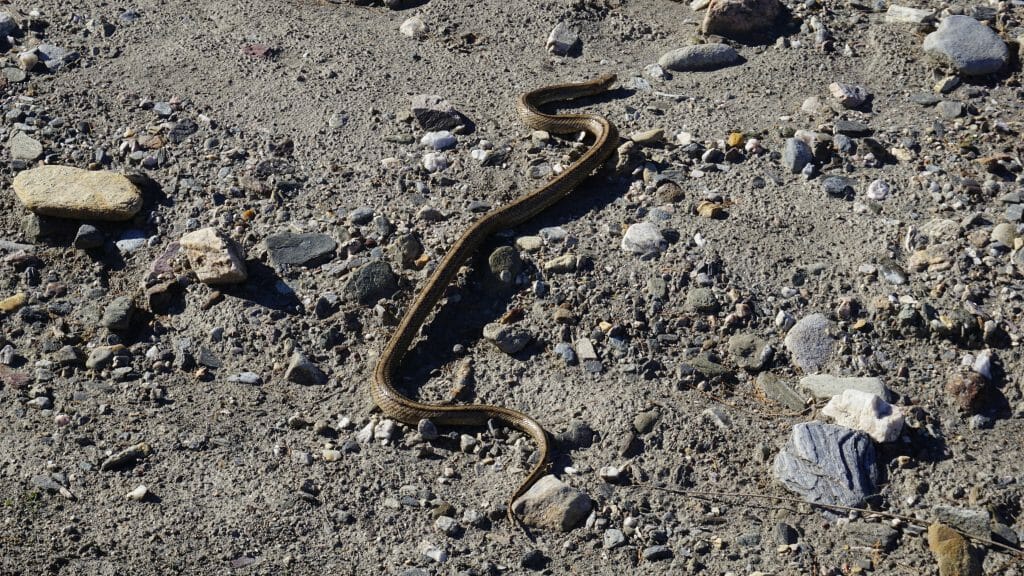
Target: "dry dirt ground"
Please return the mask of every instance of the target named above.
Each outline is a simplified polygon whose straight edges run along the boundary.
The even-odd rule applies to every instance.
[[[922,32],[883,21],[881,10],[848,1],[790,2],[791,22],[761,44],[734,44],[745,62],[723,69],[653,78],[644,70],[664,53],[697,40],[701,13],[669,0],[431,0],[399,9],[301,0],[216,2],[16,0],[4,6],[26,30],[6,59],[39,42],[78,52],[77,60],[2,88],[5,140],[18,122],[33,123],[47,162],[145,174],[146,205],[133,223],[98,225],[108,244],[90,252],[33,236],[9,182],[26,165],[6,158],[0,169],[0,240],[36,245],[34,261],[8,257],[0,266],[0,298],[25,292],[27,307],[0,317],[0,346],[13,349],[0,390],[0,571],[5,574],[703,574],[938,574],[920,527],[867,516],[833,522],[804,505],[747,498],[690,499],[650,487],[790,496],[769,469],[795,424],[820,417],[771,402],[728,350],[730,336],[757,335],[776,351],[760,370],[794,385],[802,375],[783,345],[786,321],[821,312],[833,322],[836,346],[828,374],[881,377],[908,415],[907,433],[878,454],[885,477],[872,507],[929,521],[936,505],[985,510],[1012,533],[1024,531],[1024,406],[1019,342],[1024,282],[1007,249],[987,240],[1020,185],[1021,69],[963,84],[944,98],[965,104],[964,116],[948,119],[912,100],[947,73],[921,54]],[[591,429],[594,436],[558,448],[553,471],[596,502],[593,517],[571,532],[536,530],[532,542],[502,517],[506,499],[522,478],[533,446],[515,433],[441,429],[442,439],[425,445],[403,427],[387,443],[354,440],[374,415],[367,388],[376,356],[426,273],[394,260],[396,237],[412,232],[435,263],[483,206],[497,206],[538,185],[582,146],[570,138],[539,141],[516,118],[513,99],[526,89],[613,72],[620,80],[613,92],[564,107],[607,115],[624,134],[662,128],[665,139],[635,148],[635,163],[617,175],[596,177],[545,215],[489,243],[484,253],[557,226],[565,235],[527,253],[512,289],[493,288],[485,256],[473,260],[427,328],[403,375],[413,396],[444,402],[468,358],[475,376],[460,398],[515,407],[535,417],[554,434]],[[148,312],[142,287],[151,265],[183,232],[216,225],[242,243],[252,270],[250,281],[215,298],[205,284],[188,281],[177,305],[164,313]],[[881,149],[906,151],[874,165],[861,150],[820,161],[816,178],[791,173],[779,163],[785,138],[798,129],[827,131],[840,118],[867,123]],[[440,94],[468,119],[444,171],[429,173],[421,166],[423,130],[409,117],[411,95]],[[326,233],[339,243],[328,263],[281,269],[268,260],[265,237],[286,231]],[[996,369],[980,416],[965,415],[945,388],[968,354],[993,349]],[[382,256],[400,276],[396,294],[363,304],[344,298],[355,267]],[[681,131],[711,149],[735,132],[760,140],[765,153],[707,162],[676,140]],[[511,357],[481,338],[482,327],[511,311],[534,341]],[[661,254],[642,258],[619,247],[626,225],[655,218],[669,242]],[[935,218],[954,222],[936,244],[949,265],[913,270],[906,261]],[[109,302],[127,294],[140,308],[129,330],[113,336],[99,321]],[[197,130],[180,141],[163,141],[133,158],[121,145],[188,120]],[[834,105],[827,87],[836,80],[868,87],[870,106],[853,112]],[[294,351],[301,351],[330,377],[324,384],[301,385],[283,376]],[[568,58],[548,54],[544,40],[559,21],[579,31],[580,49]],[[601,365],[565,364],[556,344],[594,341]],[[98,347],[120,341],[129,353],[103,369],[87,369],[82,360]],[[989,548],[986,573],[1021,574],[1019,559]],[[150,453],[114,470],[100,470],[110,455],[144,442]],[[699,287],[710,288],[721,310],[695,312],[686,297]],[[849,177],[854,193],[841,198],[823,192],[824,175]],[[831,50],[822,49],[806,25],[814,15],[833,32]],[[419,13],[429,29],[421,40],[401,35],[399,25]],[[875,271],[893,260],[907,270],[908,281],[895,285]],[[566,253],[583,263],[574,271],[553,274],[544,264]],[[483,165],[470,154],[484,139],[505,157]],[[870,202],[864,192],[876,178],[891,183],[889,198]],[[148,239],[132,252],[113,244],[131,229]],[[454,516],[462,529],[448,536],[433,525],[437,514]],[[606,465],[626,469],[624,480],[609,484],[597,474]],[[722,206],[716,218],[702,217],[695,208],[703,200]],[[608,529],[623,530],[625,543],[607,550]],[[724,370],[691,368],[702,352]],[[666,545],[668,558],[645,558],[645,550]],[[140,502],[124,496],[142,484],[150,493]],[[815,113],[800,111],[812,95],[823,101]],[[351,220],[358,208],[372,208],[374,220]],[[343,453],[337,462],[322,459],[325,446]],[[477,439],[476,447],[460,449],[463,432]],[[1011,25],[1024,8],[1006,3]],[[1003,153],[999,166],[976,159]],[[790,547],[782,522],[799,535]],[[423,218],[426,206],[444,219]]]

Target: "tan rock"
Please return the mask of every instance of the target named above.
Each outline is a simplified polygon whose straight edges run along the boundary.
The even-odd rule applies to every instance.
[[[124,175],[107,171],[90,171],[68,166],[49,165],[20,172],[13,181],[13,188],[19,200],[32,212],[42,215],[82,220],[122,221],[131,219],[140,209],[143,202],[141,194],[137,187]]]
[[[707,12],[703,21],[702,29],[705,34],[716,34],[731,38],[740,38],[761,32],[772,28],[781,11],[781,5],[778,0],[711,0],[708,5]]]
[[[0,301],[0,312],[13,312],[21,308],[27,301],[26,293],[20,292],[12,296],[6,298]]]
[[[982,566],[977,556],[972,550],[967,540],[960,534],[948,526],[940,523],[934,523],[929,526],[928,533],[929,548],[937,560],[940,576],[982,576]]]
[[[229,284],[242,282],[247,279],[247,273],[240,247],[226,235],[214,228],[209,227],[186,234],[180,238],[180,244],[187,256],[199,280],[207,284]]]

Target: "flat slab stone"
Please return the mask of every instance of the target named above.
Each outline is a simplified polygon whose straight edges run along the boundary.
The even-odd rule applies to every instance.
[[[791,438],[775,459],[772,469],[773,474],[789,490],[798,494],[808,502],[855,507],[861,507],[868,496],[874,494],[880,478],[874,445],[869,437],[862,432],[839,426],[813,421],[794,426]],[[824,513],[830,517],[835,517],[835,513]]]
[[[723,44],[698,44],[672,50],[662,55],[657,63],[664,68],[675,71],[689,71],[712,70],[738,64],[742,59],[733,47]]]
[[[268,236],[265,242],[271,261],[276,266],[303,266],[312,267],[325,263],[334,257],[334,253],[337,247],[337,242],[329,235],[317,233],[298,233],[285,232]]]
[[[18,199],[32,212],[41,215],[83,220],[124,221],[133,218],[142,207],[143,199],[139,189],[124,175],[107,171],[90,171],[68,166],[49,165],[20,172],[13,181],[13,188]]]
[[[816,374],[800,378],[799,387],[808,393],[812,394],[815,400],[827,400],[843,393],[847,390],[856,390],[876,395],[887,402],[891,399],[889,391],[881,379],[874,377],[841,377],[825,374]]]
[[[811,314],[799,320],[789,331],[784,340],[784,344],[791,354],[793,362],[805,372],[810,373],[817,372],[830,360],[834,343],[834,339],[829,332],[832,324],[823,314]]]
[[[923,50],[928,53],[952,64],[960,74],[971,76],[991,74],[1000,71],[1009,62],[1009,51],[1005,43],[992,29],[971,17],[959,15],[952,15],[943,19],[936,30],[926,36],[923,45]]]

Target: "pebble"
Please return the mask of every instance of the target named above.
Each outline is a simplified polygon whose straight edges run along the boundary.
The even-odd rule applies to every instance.
[[[972,549],[969,542],[961,535],[950,527],[940,523],[932,523],[928,529],[928,545],[938,564],[939,576],[983,576],[982,564],[978,556]]]
[[[626,537],[622,530],[611,528],[613,529],[608,529],[604,532],[602,545],[605,550],[611,550],[623,546],[626,542]]]
[[[442,515],[436,518],[434,522],[434,527],[445,535],[452,537],[456,536],[461,531],[461,527],[455,519],[449,516]]]
[[[180,238],[179,243],[190,263],[193,271],[201,282],[210,285],[234,284],[246,281],[248,274],[241,248],[238,244],[223,232],[211,227],[187,233]]]
[[[854,189],[850,181],[846,178],[839,176],[828,176],[822,180],[822,187],[825,193],[830,196],[840,198],[845,198],[852,197],[855,193]]]
[[[830,360],[835,339],[830,334],[832,323],[822,314],[811,314],[798,321],[788,332],[784,340],[784,344],[789,351],[793,361],[802,371],[809,373],[817,372]]]
[[[13,187],[18,199],[31,211],[40,215],[82,220],[125,221],[133,218],[142,206],[142,195],[136,186],[122,174],[105,171],[90,171],[67,166],[47,165],[20,172],[14,179]]]
[[[920,9],[896,5],[894,4],[889,6],[886,12],[885,19],[886,23],[903,23],[919,25],[935,22],[935,11],[928,9]]]
[[[438,438],[439,434],[435,424],[430,419],[420,419],[417,425],[417,431],[421,438],[427,441],[431,441]]]
[[[546,557],[541,551],[535,548],[532,548],[524,553],[520,560],[520,566],[529,570],[536,571],[544,570],[546,566],[550,563],[550,558]]]
[[[28,300],[27,296],[23,291],[0,300],[0,312],[9,313],[15,312],[25,305]]]
[[[430,131],[450,130],[463,123],[462,117],[447,100],[440,96],[420,94],[411,97],[411,113],[423,130]]]
[[[105,239],[103,233],[99,229],[92,225],[88,224],[82,224],[77,231],[73,243],[73,247],[83,250],[87,250],[101,247],[105,244]]]
[[[570,344],[565,342],[561,342],[556,344],[553,350],[554,354],[561,358],[566,365],[575,365],[578,361],[576,353]]]
[[[289,232],[269,235],[264,241],[264,245],[272,263],[279,268],[286,265],[310,268],[331,260],[339,244],[331,237],[325,234],[308,233],[296,234]]]
[[[398,278],[388,263],[382,260],[373,260],[359,268],[351,274],[343,290],[346,298],[366,304],[371,304],[382,298],[387,298],[393,295],[398,289]]]
[[[100,466],[100,471],[107,471],[123,469],[132,466],[151,453],[151,449],[149,445],[143,442],[116,453],[105,459]]]
[[[540,251],[543,248],[544,242],[543,238],[539,236],[521,236],[515,240],[517,248],[525,252],[532,253]]]
[[[400,33],[410,38],[421,39],[426,37],[429,31],[428,27],[420,15],[414,15],[403,22],[399,28]]]
[[[39,44],[35,49],[39,59],[51,73],[56,73],[67,64],[72,63],[78,60],[80,56],[78,52],[66,50],[57,46],[48,44]]]
[[[115,245],[121,254],[129,254],[138,250],[145,246],[148,241],[143,231],[135,229],[129,229],[122,234],[119,239],[115,241]]]
[[[120,296],[109,303],[104,310],[101,320],[101,324],[105,327],[113,331],[124,331],[130,328],[132,318],[135,311],[135,306],[132,297],[128,296]]]
[[[869,437],[864,433],[839,426],[813,421],[795,425],[790,439],[774,460],[772,471],[775,476],[787,489],[800,495],[809,502],[856,507],[861,507],[868,496],[875,494],[879,476],[875,448]],[[834,518],[838,514],[827,512],[826,517]]]
[[[810,147],[804,141],[794,138],[790,138],[786,140],[781,158],[783,166],[788,169],[791,173],[799,173],[812,161],[813,157]]]
[[[421,144],[429,147],[435,150],[446,150],[455,147],[457,142],[456,138],[446,129],[441,131],[427,132],[421,139]]]
[[[765,368],[771,356],[767,342],[763,339],[753,334],[735,334],[728,340],[728,347],[729,353],[735,363],[740,368],[752,372],[757,372]]]
[[[658,63],[663,68],[675,71],[692,71],[713,70],[737,64],[742,60],[739,54],[730,45],[717,44],[698,44],[675,49],[664,54],[659,58]]]
[[[8,141],[8,147],[12,158],[16,160],[33,161],[43,155],[43,145],[37,140],[21,132],[16,132],[12,138]]]
[[[577,267],[577,257],[573,254],[565,254],[544,262],[543,267],[545,271],[554,274],[560,274],[569,273],[575,271]]]
[[[870,95],[867,89],[862,86],[836,82],[829,85],[829,89],[832,96],[844,107],[850,109],[855,109],[860,107],[866,102]]]
[[[582,524],[590,513],[592,506],[592,501],[587,495],[569,486],[552,475],[546,475],[539,480],[522,496],[513,503],[513,511],[525,524],[540,528],[567,532]]]
[[[579,36],[570,26],[563,22],[559,22],[552,30],[548,37],[545,45],[548,52],[552,54],[562,56],[569,55],[577,46],[579,42]]]
[[[987,539],[991,530],[991,515],[986,509],[972,509],[943,505],[932,508],[933,516],[937,521],[969,534]]]
[[[741,39],[757,33],[771,30],[783,9],[778,0],[711,0],[708,4],[706,13],[702,23],[702,33],[707,34],[714,34],[736,39]]]
[[[950,120],[957,118],[962,115],[963,110],[963,106],[960,102],[947,100],[938,103],[936,107],[937,112],[945,119]]]
[[[685,310],[702,314],[716,314],[720,309],[720,304],[712,289],[699,287],[688,290],[684,306]]]
[[[825,374],[815,374],[802,377],[799,382],[799,388],[811,394],[816,400],[827,400],[842,394],[849,389],[875,395],[887,402],[890,398],[890,393],[882,380],[876,377],[842,377]]]
[[[315,364],[301,352],[295,351],[292,356],[285,373],[285,379],[290,382],[302,385],[317,385],[326,383],[328,378],[326,374]]]
[[[435,173],[445,170],[449,165],[449,161],[446,155],[442,153],[428,152],[422,156],[421,164],[426,171],[430,173]]]
[[[869,199],[877,201],[883,201],[889,196],[890,190],[890,186],[885,180],[877,179],[871,182],[867,188],[866,195]]]
[[[483,327],[483,337],[491,342],[503,352],[510,355],[515,354],[523,350],[532,340],[532,336],[529,332],[522,328],[499,323],[489,323]]]
[[[970,16],[951,15],[942,20],[936,30],[926,36],[922,47],[924,52],[950,64],[962,75],[973,76],[992,74],[1000,71],[1009,62],[1009,51],[1004,41],[990,28]]]
[[[769,372],[765,372],[757,376],[756,385],[758,390],[768,399],[792,411],[799,411],[805,409],[805,399],[794,391],[791,386],[782,381],[779,377]]]
[[[840,134],[858,137],[870,134],[871,130],[867,125],[860,122],[845,120],[838,120],[834,123],[833,130],[833,134]]]
[[[636,254],[643,255],[653,253],[659,253],[663,251],[667,248],[668,244],[661,231],[657,225],[651,222],[641,222],[629,226],[626,231],[622,239],[620,246],[624,251]]]
[[[644,560],[652,562],[662,560],[673,558],[673,552],[667,545],[653,545],[644,549],[642,553]]]
[[[3,75],[6,80],[11,83],[19,83],[24,81],[27,79],[27,75],[25,71],[19,68],[11,67],[4,67],[2,70]]]
[[[865,432],[877,442],[883,443],[895,441],[902,432],[904,421],[902,411],[881,399],[878,395],[854,389],[846,389],[840,394],[833,397],[822,410],[821,414],[833,419],[836,424]]]
[[[140,485],[125,495],[126,499],[134,501],[141,501],[145,500],[149,492],[148,488],[144,485]]]
[[[551,227],[545,227],[540,229],[538,233],[543,240],[549,244],[556,244],[564,242],[568,237],[568,232],[563,228],[559,226],[555,226]]]
[[[389,441],[396,436],[397,426],[395,422],[389,419],[382,419],[373,426],[373,439],[385,442]]]

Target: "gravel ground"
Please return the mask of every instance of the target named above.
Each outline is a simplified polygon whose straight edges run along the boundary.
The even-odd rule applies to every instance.
[[[126,222],[34,216],[8,185],[0,198],[0,571],[4,574],[859,574],[939,574],[924,532],[934,519],[1011,546],[1024,535],[1024,365],[1019,352],[1024,323],[1021,136],[1024,102],[1018,51],[1024,8],[1019,1],[932,6],[939,18],[962,13],[987,23],[1009,47],[1009,60],[994,73],[968,76],[922,50],[932,26],[887,21],[885,2],[789,1],[779,24],[745,42],[700,34],[704,12],[669,0],[423,1],[386,6],[305,0],[196,2],[12,1],[2,8],[14,19],[3,64],[1,180],[49,163],[126,174],[142,193],[142,208]],[[517,431],[439,428],[440,436],[380,421],[367,392],[375,360],[402,311],[449,246],[475,217],[547,181],[579,155],[590,142],[530,132],[515,116],[514,97],[540,85],[587,80],[605,72],[619,75],[614,91],[558,108],[606,115],[625,137],[615,164],[536,220],[494,238],[465,269],[422,334],[402,376],[410,395],[432,402],[484,402],[516,408],[538,419],[558,440],[552,472],[593,501],[593,510],[569,530],[535,528],[530,539],[504,517],[506,501],[529,467],[534,446]],[[823,513],[803,503],[721,495],[697,499],[661,489],[806,498],[787,489],[773,465],[801,423],[826,422],[806,374],[876,377],[905,422],[891,442],[864,441],[875,459],[855,462],[877,476],[862,505],[913,519]],[[210,226],[245,260],[246,280],[220,286],[203,280],[181,237]],[[734,48],[738,61],[709,70],[659,71],[659,58],[702,39]],[[449,135],[430,134],[411,106],[417,95],[440,95],[458,114]],[[1020,575],[1021,557],[976,541],[985,574]],[[550,53],[545,43],[559,22],[579,38],[564,57]],[[515,335],[527,344],[501,351]]]

